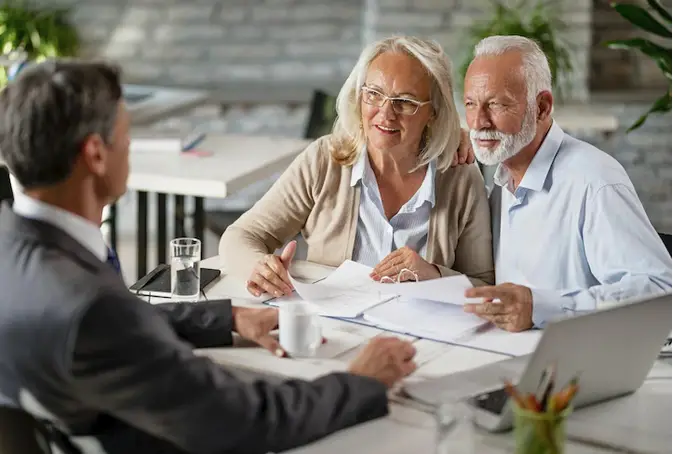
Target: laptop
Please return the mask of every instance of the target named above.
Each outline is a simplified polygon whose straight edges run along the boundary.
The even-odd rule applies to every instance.
[[[657,358],[671,330],[672,299],[670,292],[662,296],[650,297],[625,304],[549,323],[544,330],[536,349],[532,354],[502,361],[462,372],[407,384],[403,390],[411,399],[427,405],[435,406],[439,404],[442,394],[461,389],[474,390],[474,394],[468,394],[468,400],[475,410],[475,418],[478,425],[492,432],[506,431],[512,427],[513,417],[503,385],[503,379],[509,379],[522,392],[539,394],[540,382],[551,363],[556,365],[555,391],[566,384],[571,378],[579,374],[579,390],[573,401],[573,408],[582,407],[634,392],[641,386]]]

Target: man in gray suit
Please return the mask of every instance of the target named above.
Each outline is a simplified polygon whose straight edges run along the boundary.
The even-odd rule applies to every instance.
[[[113,65],[75,62],[46,62],[27,69],[0,94],[0,147],[2,157],[25,190],[16,194],[13,208],[7,204],[0,206],[0,405],[33,409],[49,422],[54,440],[65,432],[76,450],[92,444],[110,453],[262,453],[280,451],[310,442],[343,428],[387,414],[387,389],[415,369],[413,346],[396,338],[380,338],[371,342],[345,373],[330,374],[311,382],[293,380],[278,384],[243,381],[205,357],[195,356],[193,348],[231,345],[233,331],[276,352],[280,346],[268,333],[277,327],[277,310],[232,308],[229,301],[151,306],[133,296],[108,260],[110,256],[99,229],[103,207],[124,194],[129,170],[129,118],[122,96],[119,72]]]

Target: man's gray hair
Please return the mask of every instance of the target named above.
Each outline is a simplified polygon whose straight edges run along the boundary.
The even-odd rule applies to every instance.
[[[527,99],[529,103],[534,103],[537,95],[543,91],[552,91],[552,80],[550,67],[546,56],[540,47],[535,41],[525,37],[513,35],[509,36],[503,36],[498,35],[488,37],[483,39],[475,46],[474,53],[475,58],[482,56],[499,55],[512,51],[520,52],[523,60],[523,75],[526,81],[527,93]]]
[[[121,71],[117,66],[100,62],[88,62],[72,60],[49,60],[32,66],[21,72],[17,78],[6,86],[0,94],[0,154],[13,174],[24,189],[46,186],[58,183],[68,178],[72,172],[77,158],[86,139],[96,133],[108,144],[114,132],[119,101],[123,98],[120,77]]]

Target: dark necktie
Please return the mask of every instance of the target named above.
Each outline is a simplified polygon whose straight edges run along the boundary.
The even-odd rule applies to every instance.
[[[108,248],[108,254],[106,262],[114,269],[117,274],[121,275],[121,268],[120,263],[116,254],[114,250],[110,248]]]

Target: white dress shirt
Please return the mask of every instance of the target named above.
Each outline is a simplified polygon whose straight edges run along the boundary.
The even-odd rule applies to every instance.
[[[491,203],[494,220],[494,253],[497,283],[510,282],[530,287],[533,294],[533,323],[540,328],[550,319],[566,314],[588,311],[652,294],[663,293],[671,289],[671,258],[648,218],[629,178],[622,166],[612,157],[589,144],[569,136],[554,122],[518,187],[513,191],[508,170],[501,164],[496,171]]]
[[[419,253],[420,257],[426,258],[429,220],[431,211],[435,203],[435,180],[436,164],[433,160],[428,166],[423,182],[417,191],[400,209],[389,221],[386,217],[376,179],[370,165],[367,152],[363,150],[353,167],[351,178],[351,186],[361,185],[360,200],[356,233],[352,257],[354,261],[373,267],[394,250],[407,246]]]
[[[26,218],[37,220],[50,224],[62,230],[73,238],[89,250],[102,261],[106,261],[108,256],[108,249],[99,227],[87,220],[70,212],[49,204],[40,201],[30,197],[19,191],[15,191],[14,196],[13,209],[15,213]]]

